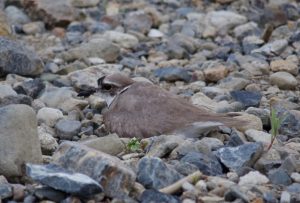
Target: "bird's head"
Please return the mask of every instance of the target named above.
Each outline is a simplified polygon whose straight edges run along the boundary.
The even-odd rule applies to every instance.
[[[101,94],[101,97],[105,99],[108,107],[109,107],[113,100],[116,96],[118,94],[135,82],[133,80],[125,75],[124,75],[120,73],[113,73],[113,74],[105,76],[102,77],[98,79],[98,89]]]

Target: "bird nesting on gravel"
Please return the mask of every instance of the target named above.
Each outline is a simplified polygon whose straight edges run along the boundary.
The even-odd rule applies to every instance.
[[[107,108],[103,114],[105,127],[111,132],[116,133],[122,137],[131,137],[146,138],[163,134],[176,133],[180,133],[188,136],[198,134],[205,128],[215,128],[222,125],[231,127],[241,125],[242,122],[225,114],[220,114],[209,112],[204,108],[197,107],[193,105],[186,100],[163,89],[149,82],[143,81],[136,81],[120,73],[115,73],[110,75],[105,76],[98,79],[98,88],[87,92],[80,93],[79,96],[87,96],[95,92],[100,92],[102,97],[106,100]]]

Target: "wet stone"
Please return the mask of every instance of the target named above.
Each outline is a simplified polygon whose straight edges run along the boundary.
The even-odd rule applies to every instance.
[[[224,165],[230,169],[235,170],[239,169],[241,167],[248,166],[252,166],[255,162],[260,156],[263,150],[262,144],[258,143],[251,143],[247,144],[244,144],[240,146],[236,147],[225,147],[218,150],[217,149],[216,155]]]
[[[86,196],[86,197],[102,192],[102,188],[101,185],[86,175],[78,173],[74,173],[56,165],[51,164],[45,165],[40,165],[26,164],[26,174],[31,178],[36,181],[58,190],[68,193],[81,196]]]

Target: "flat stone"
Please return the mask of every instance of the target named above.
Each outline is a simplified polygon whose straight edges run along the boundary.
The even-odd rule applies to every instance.
[[[85,196],[87,197],[102,192],[102,188],[100,184],[88,176],[80,173],[74,173],[63,168],[52,164],[42,165],[26,164],[26,174],[34,180],[38,182],[51,187],[57,190],[63,191],[68,193],[81,196]]]
[[[272,61],[271,62],[270,66],[272,71],[275,72],[283,71],[284,72],[288,72],[296,76],[297,76],[297,75],[299,71],[298,65],[296,63],[292,62],[293,61],[278,59],[280,60],[276,60]]]
[[[13,73],[26,76],[34,76],[39,75],[43,72],[44,68],[44,65],[42,61],[35,52],[31,50],[25,46],[16,41],[11,40],[3,37],[0,37],[0,67],[2,67],[0,73],[0,75],[8,74],[9,73]]]
[[[223,169],[220,163],[216,157],[212,155],[210,156],[203,153],[197,152],[191,152],[187,154],[179,161],[184,162],[185,162],[196,165],[201,172],[207,175],[219,175],[223,174]]]
[[[146,187],[144,188],[153,189],[160,189],[169,185],[173,183],[182,178],[182,177],[183,176],[173,169],[167,166],[161,159],[154,157],[145,157],[140,160],[138,164],[137,181],[144,185]]]
[[[277,85],[280,89],[287,90],[291,90],[295,89],[298,84],[298,82],[296,78],[291,74],[287,72],[280,71],[280,72],[273,73],[270,77],[270,83],[273,85]]]
[[[43,107],[38,111],[37,116],[38,123],[44,123],[50,127],[54,127],[58,120],[62,119],[63,117],[63,113],[58,109],[46,107]]]
[[[82,144],[99,151],[115,156],[121,153],[121,152],[125,150],[125,146],[117,134],[110,134],[110,135],[102,137],[91,139],[81,142]]]
[[[168,67],[164,68],[156,69],[153,74],[161,80],[164,80],[169,82],[182,81],[189,82],[191,78],[191,76],[188,72],[188,71],[182,68],[176,67]]]
[[[228,76],[228,77],[225,78],[219,81],[219,85],[217,87],[223,88],[227,90],[240,90],[245,88],[250,82],[249,80],[242,78],[240,78]]]
[[[132,189],[135,181],[136,177],[135,173],[129,168],[122,163],[118,158],[96,150],[87,147],[81,144],[67,141],[60,145],[58,149],[53,156],[53,163],[62,166],[63,168],[87,175],[97,181],[103,188],[105,194],[110,197],[116,197],[121,198],[127,196]]]
[[[281,39],[279,40],[278,40],[271,42],[268,43],[258,49],[253,50],[251,53],[259,53],[263,54],[267,56],[276,56],[281,54],[288,45],[288,41],[285,39]]]
[[[263,95],[259,92],[246,91],[242,90],[238,90],[236,91],[231,91],[230,94],[233,98],[234,100],[239,102],[241,103],[247,108],[252,106],[253,107],[258,107],[260,103],[262,96]]]
[[[42,163],[42,156],[40,144],[39,139],[37,133],[37,123],[36,116],[34,110],[30,107],[26,105],[9,105],[4,107],[0,108],[0,129],[6,129],[1,131],[0,138],[0,147],[1,151],[6,153],[0,153],[0,174],[1,174],[7,177],[11,177],[22,176],[23,172],[22,168],[25,163]]]
[[[81,127],[81,122],[79,121],[73,120],[61,119],[55,124],[55,128],[57,136],[61,139],[64,140],[72,140],[73,137],[77,135],[80,131]]]
[[[274,169],[268,172],[268,177],[273,184],[279,185],[283,185],[287,186],[291,184],[292,182],[292,181],[288,173],[284,170],[280,168],[276,169]]]
[[[150,190],[145,190],[142,194],[140,200],[141,198],[141,203],[157,202],[174,203],[179,203],[181,202],[179,198],[175,196],[167,194],[165,194],[153,189],[148,189]]]
[[[269,180],[266,176],[262,174],[257,171],[252,171],[247,174],[241,177],[240,176],[240,180],[238,184],[239,185],[241,186],[246,185],[256,185],[265,184],[269,182]]]
[[[251,143],[247,144],[244,144],[240,146],[236,147],[227,147],[221,148],[217,150],[216,155],[224,165],[228,168],[233,170],[237,170],[242,167],[249,166],[251,167],[260,156],[263,152],[263,148],[261,144],[257,143]]]

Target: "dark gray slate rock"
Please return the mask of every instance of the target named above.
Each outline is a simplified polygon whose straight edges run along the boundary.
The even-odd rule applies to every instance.
[[[64,192],[81,196],[90,196],[102,192],[102,188],[100,184],[88,176],[80,173],[75,173],[67,170],[59,166],[51,164],[46,165],[42,165],[26,164],[26,174],[34,180],[57,190],[64,191]]]
[[[213,155],[207,155],[203,153],[197,152],[191,152],[187,154],[181,159],[181,162],[186,162],[192,164],[193,164],[198,167],[199,170],[203,173],[207,175],[218,175],[223,174],[223,169],[220,163],[217,158]]]
[[[0,199],[4,199],[9,198],[13,196],[13,189],[11,185],[9,184],[0,184]]]
[[[61,120],[60,120],[56,123],[55,128],[57,134],[60,138],[61,139],[66,140],[70,140],[80,132],[81,127],[81,123],[80,121],[72,120],[67,120],[63,119]]]
[[[259,158],[263,151],[263,147],[261,143],[250,143],[248,144],[244,144],[240,146],[236,147],[225,147],[220,149],[216,151],[216,155],[219,159],[226,167],[230,169],[235,170],[239,169],[241,167],[248,166],[252,166],[258,158]]]
[[[144,185],[146,189],[147,188],[152,189],[152,188],[159,189],[167,186],[175,182],[181,178],[183,177],[183,176],[173,169],[169,168],[161,159],[154,157],[144,157],[139,161],[138,168],[137,177],[137,181]]]
[[[160,79],[158,80],[164,80],[169,82],[182,81],[188,82],[191,80],[191,76],[188,72],[188,71],[182,68],[176,67],[168,67],[164,68],[161,68],[154,71],[154,75]]]
[[[50,200],[56,202],[60,202],[66,198],[67,196],[67,194],[61,191],[53,189],[54,188],[48,187],[40,187],[42,188],[38,188],[34,191],[34,195],[40,199],[43,200],[45,199]]]
[[[0,75],[4,75],[9,73],[13,73],[21,75],[30,76],[34,76],[38,75],[42,73],[44,69],[44,65],[42,61],[38,56],[36,53],[24,46],[15,41],[2,37],[0,37]]]
[[[81,144],[75,142],[65,141],[59,147],[53,156],[53,163],[61,166],[64,168],[71,170],[75,170],[76,172],[85,174],[97,181],[103,188],[105,194],[110,197],[123,198],[127,196],[132,189],[136,180],[136,176],[134,172],[128,167],[121,162],[118,158],[96,150],[94,150]]]
[[[146,190],[142,193],[141,198],[141,203],[152,203],[156,202],[165,203],[179,203],[181,202],[180,199],[174,196],[162,193],[156,190],[150,189],[151,190]]]
[[[262,99],[262,94],[259,92],[246,91],[242,90],[236,90],[238,91],[234,91],[230,92],[230,93],[234,100],[235,100],[243,104],[245,108],[251,107],[258,107],[260,103],[261,97]]]
[[[32,80],[26,81],[15,87],[14,89],[18,94],[22,94],[27,95],[33,98],[36,98],[39,94],[45,87],[45,85],[42,81],[41,79],[36,79]]]
[[[273,184],[282,185],[286,185],[286,186],[291,184],[292,182],[291,178],[290,177],[287,172],[283,169],[281,168],[277,168],[279,169],[274,169],[268,172],[268,177]]]

